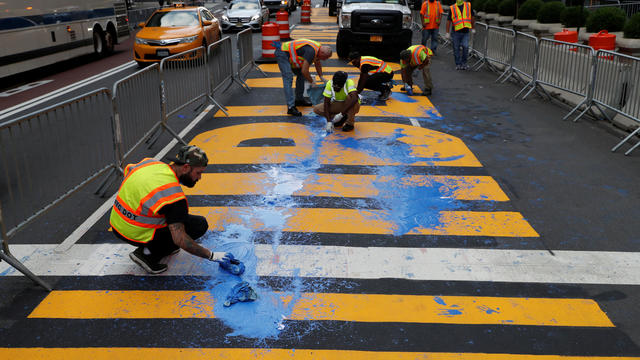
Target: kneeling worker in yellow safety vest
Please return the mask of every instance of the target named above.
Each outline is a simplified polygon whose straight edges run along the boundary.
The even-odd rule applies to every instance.
[[[430,71],[430,59],[433,54],[430,49],[422,45],[414,45],[400,52],[400,59],[402,75],[402,79],[404,83],[404,87],[408,95],[413,95],[413,77],[412,79],[413,72],[416,68],[421,70],[424,84],[423,93],[426,96],[431,95],[433,87]]]
[[[327,121],[326,131],[329,132],[333,131],[334,127],[338,127],[342,126],[342,131],[353,131],[355,122],[355,116],[358,112],[360,108],[360,102],[355,83],[352,79],[348,79],[347,73],[343,71],[337,71],[326,85],[323,94],[324,102],[314,106],[313,111],[317,114],[325,117]]]
[[[126,165],[124,177],[110,215],[110,223],[116,236],[138,248],[129,255],[132,260],[150,273],[157,274],[167,270],[167,265],[159,263],[162,258],[174,254],[183,249],[191,254],[224,264],[235,259],[232,254],[223,252],[212,252],[193,241],[206,233],[208,225],[204,217],[189,214],[186,197],[180,184],[192,188],[200,178],[208,163],[206,153],[196,146],[182,146],[170,165],[147,157],[137,164]]]
[[[360,75],[357,86],[357,91],[359,95],[365,88],[368,89],[381,92],[378,98],[380,100],[387,100],[390,96],[392,87],[391,82],[393,78],[393,71],[390,65],[380,59],[370,56],[362,56],[356,51],[349,53],[348,59],[351,64],[360,69]]]

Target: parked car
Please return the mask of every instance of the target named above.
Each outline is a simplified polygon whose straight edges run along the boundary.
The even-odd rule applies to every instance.
[[[233,0],[228,6],[221,17],[221,27],[224,32],[236,29],[241,29],[250,28],[255,31],[260,31],[264,23],[268,21],[269,15],[269,10],[264,4],[263,0]]]
[[[297,4],[297,0],[264,0],[265,5],[267,6],[269,10],[271,15],[274,15],[282,8],[289,13],[295,11]]]
[[[134,60],[141,66],[154,62],[159,62],[165,57],[186,51],[213,43],[221,38],[221,28],[218,20],[205,7],[183,7],[178,6],[163,8],[155,11],[145,23],[140,23],[141,30],[137,33],[133,49],[134,53]]]

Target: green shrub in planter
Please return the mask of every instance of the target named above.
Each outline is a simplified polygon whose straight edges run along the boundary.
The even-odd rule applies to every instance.
[[[526,0],[520,7],[518,10],[517,18],[523,20],[535,20],[537,17],[537,13],[544,3],[540,0]]]
[[[484,8],[483,8],[486,13],[497,13],[500,2],[500,0],[487,0],[484,5]]]
[[[629,38],[640,39],[640,13],[636,13],[628,20],[624,28],[624,37]]]
[[[514,0],[502,0],[499,5],[498,9],[498,13],[502,16],[513,16],[515,15],[515,11],[516,1]]]
[[[612,7],[598,8],[590,14],[587,20],[586,27],[588,32],[598,32],[602,30],[606,30],[609,32],[621,31],[624,27],[626,19],[626,13],[621,9]]]
[[[472,7],[472,9],[479,12],[479,11],[483,11],[484,5],[487,0],[473,0],[471,1]]]
[[[558,1],[552,1],[544,4],[540,9],[538,13],[537,18],[538,22],[543,23],[561,23],[561,16],[566,7],[562,2]]]
[[[568,27],[584,27],[589,14],[589,10],[579,7],[581,6],[574,6],[570,7],[567,7],[561,16],[562,24]]]

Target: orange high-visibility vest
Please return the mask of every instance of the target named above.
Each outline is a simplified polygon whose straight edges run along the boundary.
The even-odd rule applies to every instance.
[[[451,5],[450,8],[453,26],[454,26],[454,31],[458,31],[464,28],[472,28],[471,18],[472,14],[471,9],[471,4],[468,2],[464,2],[462,14],[460,10],[457,5]]]
[[[165,217],[157,212],[165,205],[170,204],[186,198],[179,183],[177,176],[170,166],[164,163],[147,157],[137,164],[129,164],[125,169],[124,173],[125,177],[120,187],[110,215],[110,224],[116,231],[126,238],[135,242],[146,243],[152,240],[156,230],[167,226]]]
[[[300,39],[287,42],[282,45],[282,51],[289,52],[290,57],[290,61],[293,66],[301,67],[304,61],[303,57],[297,55],[297,50],[304,46],[309,45],[314,49],[316,56],[318,52],[321,45],[320,43],[312,40],[306,39]]]
[[[382,60],[379,59],[374,57],[368,56],[361,56],[360,65],[361,70],[363,65],[370,65],[378,68],[374,70],[369,72],[369,75],[377,73],[384,71],[384,72],[391,73],[392,71],[391,67]]]
[[[430,20],[430,10],[429,1],[425,0],[426,8],[426,14],[424,14],[423,19],[423,27],[425,27],[429,24]],[[436,11],[438,15],[436,17],[435,22],[440,25],[441,19],[441,15],[443,11],[440,1],[435,1]]]
[[[428,48],[422,45],[414,45],[410,47],[409,46],[408,50],[411,51],[412,55],[409,65],[413,66],[417,66],[422,64],[423,61],[421,60],[420,53],[425,52],[427,56],[432,56],[433,52]]]

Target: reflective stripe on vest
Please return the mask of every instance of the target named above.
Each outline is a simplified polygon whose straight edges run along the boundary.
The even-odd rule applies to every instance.
[[[432,51],[424,46],[422,45],[415,45],[408,48],[408,49],[412,54],[412,59],[411,61],[417,66],[422,64],[422,60],[420,58],[420,54],[423,50],[425,52],[427,56],[432,56]]]
[[[460,12],[460,10],[457,5],[451,5],[450,8],[452,18],[452,22],[454,26],[454,31],[458,31],[464,28],[472,28],[471,19],[471,4],[468,2],[464,2],[462,15]]]
[[[435,21],[439,25],[441,21],[441,15],[443,12],[440,1],[435,1],[436,7],[436,11],[438,14]],[[430,8],[428,0],[424,0],[427,1],[426,8],[426,13],[424,17],[423,15],[423,25],[427,25],[430,21]]]
[[[361,70],[363,65],[370,65],[376,67],[377,67],[377,69],[369,72],[370,75],[384,71],[390,73],[391,68],[382,60],[378,59],[374,57],[366,56],[361,56],[360,65]]]
[[[297,56],[297,50],[304,46],[309,45],[315,50],[316,57],[320,47],[320,43],[312,40],[306,39],[298,39],[300,40],[295,40],[282,44],[282,51],[289,52],[290,61],[292,65],[297,65],[297,67],[302,67],[303,62],[305,58]]]
[[[144,159],[140,163],[129,165],[125,168],[125,178],[119,190],[111,212],[110,221],[112,227],[127,239],[137,242],[145,243],[152,240],[156,229],[166,227],[166,217],[157,213],[163,206],[186,198],[175,174],[169,165],[152,159]]]

